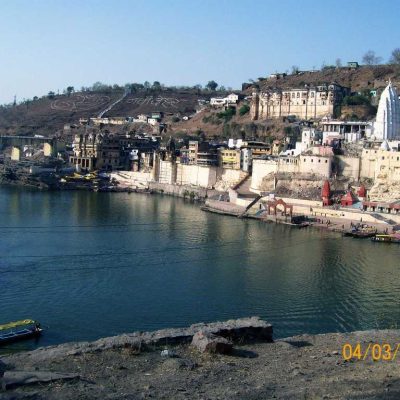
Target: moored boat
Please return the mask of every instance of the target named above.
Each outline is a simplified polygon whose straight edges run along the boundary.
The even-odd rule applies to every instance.
[[[0,325],[0,345],[7,343],[13,342],[30,338],[39,336],[41,334],[42,330],[39,323],[33,320],[25,319],[27,320],[22,320]]]
[[[395,243],[400,244],[400,237],[392,235],[386,234],[378,234],[373,237],[370,239],[374,242],[383,243]]]

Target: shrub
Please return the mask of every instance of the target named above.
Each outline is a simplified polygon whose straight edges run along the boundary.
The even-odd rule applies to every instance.
[[[242,116],[246,114],[250,111],[250,107],[246,104],[242,106],[239,110],[239,115]]]
[[[352,105],[370,105],[370,101],[369,97],[362,95],[356,94],[358,95],[350,96],[345,96],[343,100],[343,104],[351,106]]]
[[[225,119],[225,121],[229,121],[236,113],[236,109],[231,107],[229,108],[223,112],[217,113],[217,117],[221,119]]]

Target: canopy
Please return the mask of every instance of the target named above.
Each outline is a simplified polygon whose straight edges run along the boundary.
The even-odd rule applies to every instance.
[[[22,320],[8,323],[6,324],[0,325],[0,331],[3,330],[14,328],[20,326],[26,325],[30,325],[35,323],[35,321],[28,319],[24,320]]]

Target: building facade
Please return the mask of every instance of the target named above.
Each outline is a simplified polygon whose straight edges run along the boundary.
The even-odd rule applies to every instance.
[[[253,93],[251,105],[251,115],[253,120],[272,119],[286,116],[293,115],[301,119],[315,119],[327,116],[334,116],[336,113],[336,106],[340,105],[344,96],[350,94],[350,90],[337,84],[333,83],[329,85],[321,85],[314,87],[306,87],[302,89],[274,90],[270,90]]]

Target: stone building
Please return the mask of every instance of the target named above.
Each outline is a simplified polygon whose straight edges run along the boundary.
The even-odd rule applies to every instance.
[[[350,89],[341,86],[335,83],[329,85],[325,84],[314,87],[305,87],[301,89],[292,89],[282,90],[278,89],[259,92],[254,92],[252,96],[251,109],[251,116],[253,120],[272,119],[292,115],[302,119],[315,119],[327,116],[335,116],[336,112],[336,107],[341,104],[343,98],[350,93]]]
[[[307,155],[303,154],[299,156],[291,156],[269,157],[265,159],[254,159],[253,162],[252,169],[251,190],[255,191],[259,191],[263,180],[265,177],[280,173],[312,175],[318,176],[322,178],[330,178],[332,173],[332,156]]]
[[[390,184],[396,182],[400,182],[400,152],[387,150],[382,145],[380,149],[368,148],[364,148],[362,152],[361,161],[361,169],[360,174],[361,178],[367,178],[372,179],[375,181],[379,178],[384,179],[387,184]]]
[[[153,152],[159,147],[159,142],[146,138],[127,137],[126,135],[112,135],[100,133],[91,133],[87,134],[79,134],[75,135],[72,145],[72,153],[69,157],[69,162],[77,168],[89,171],[98,169],[111,170],[121,169],[128,170],[138,170],[141,166],[146,165],[150,166],[152,163]]]

